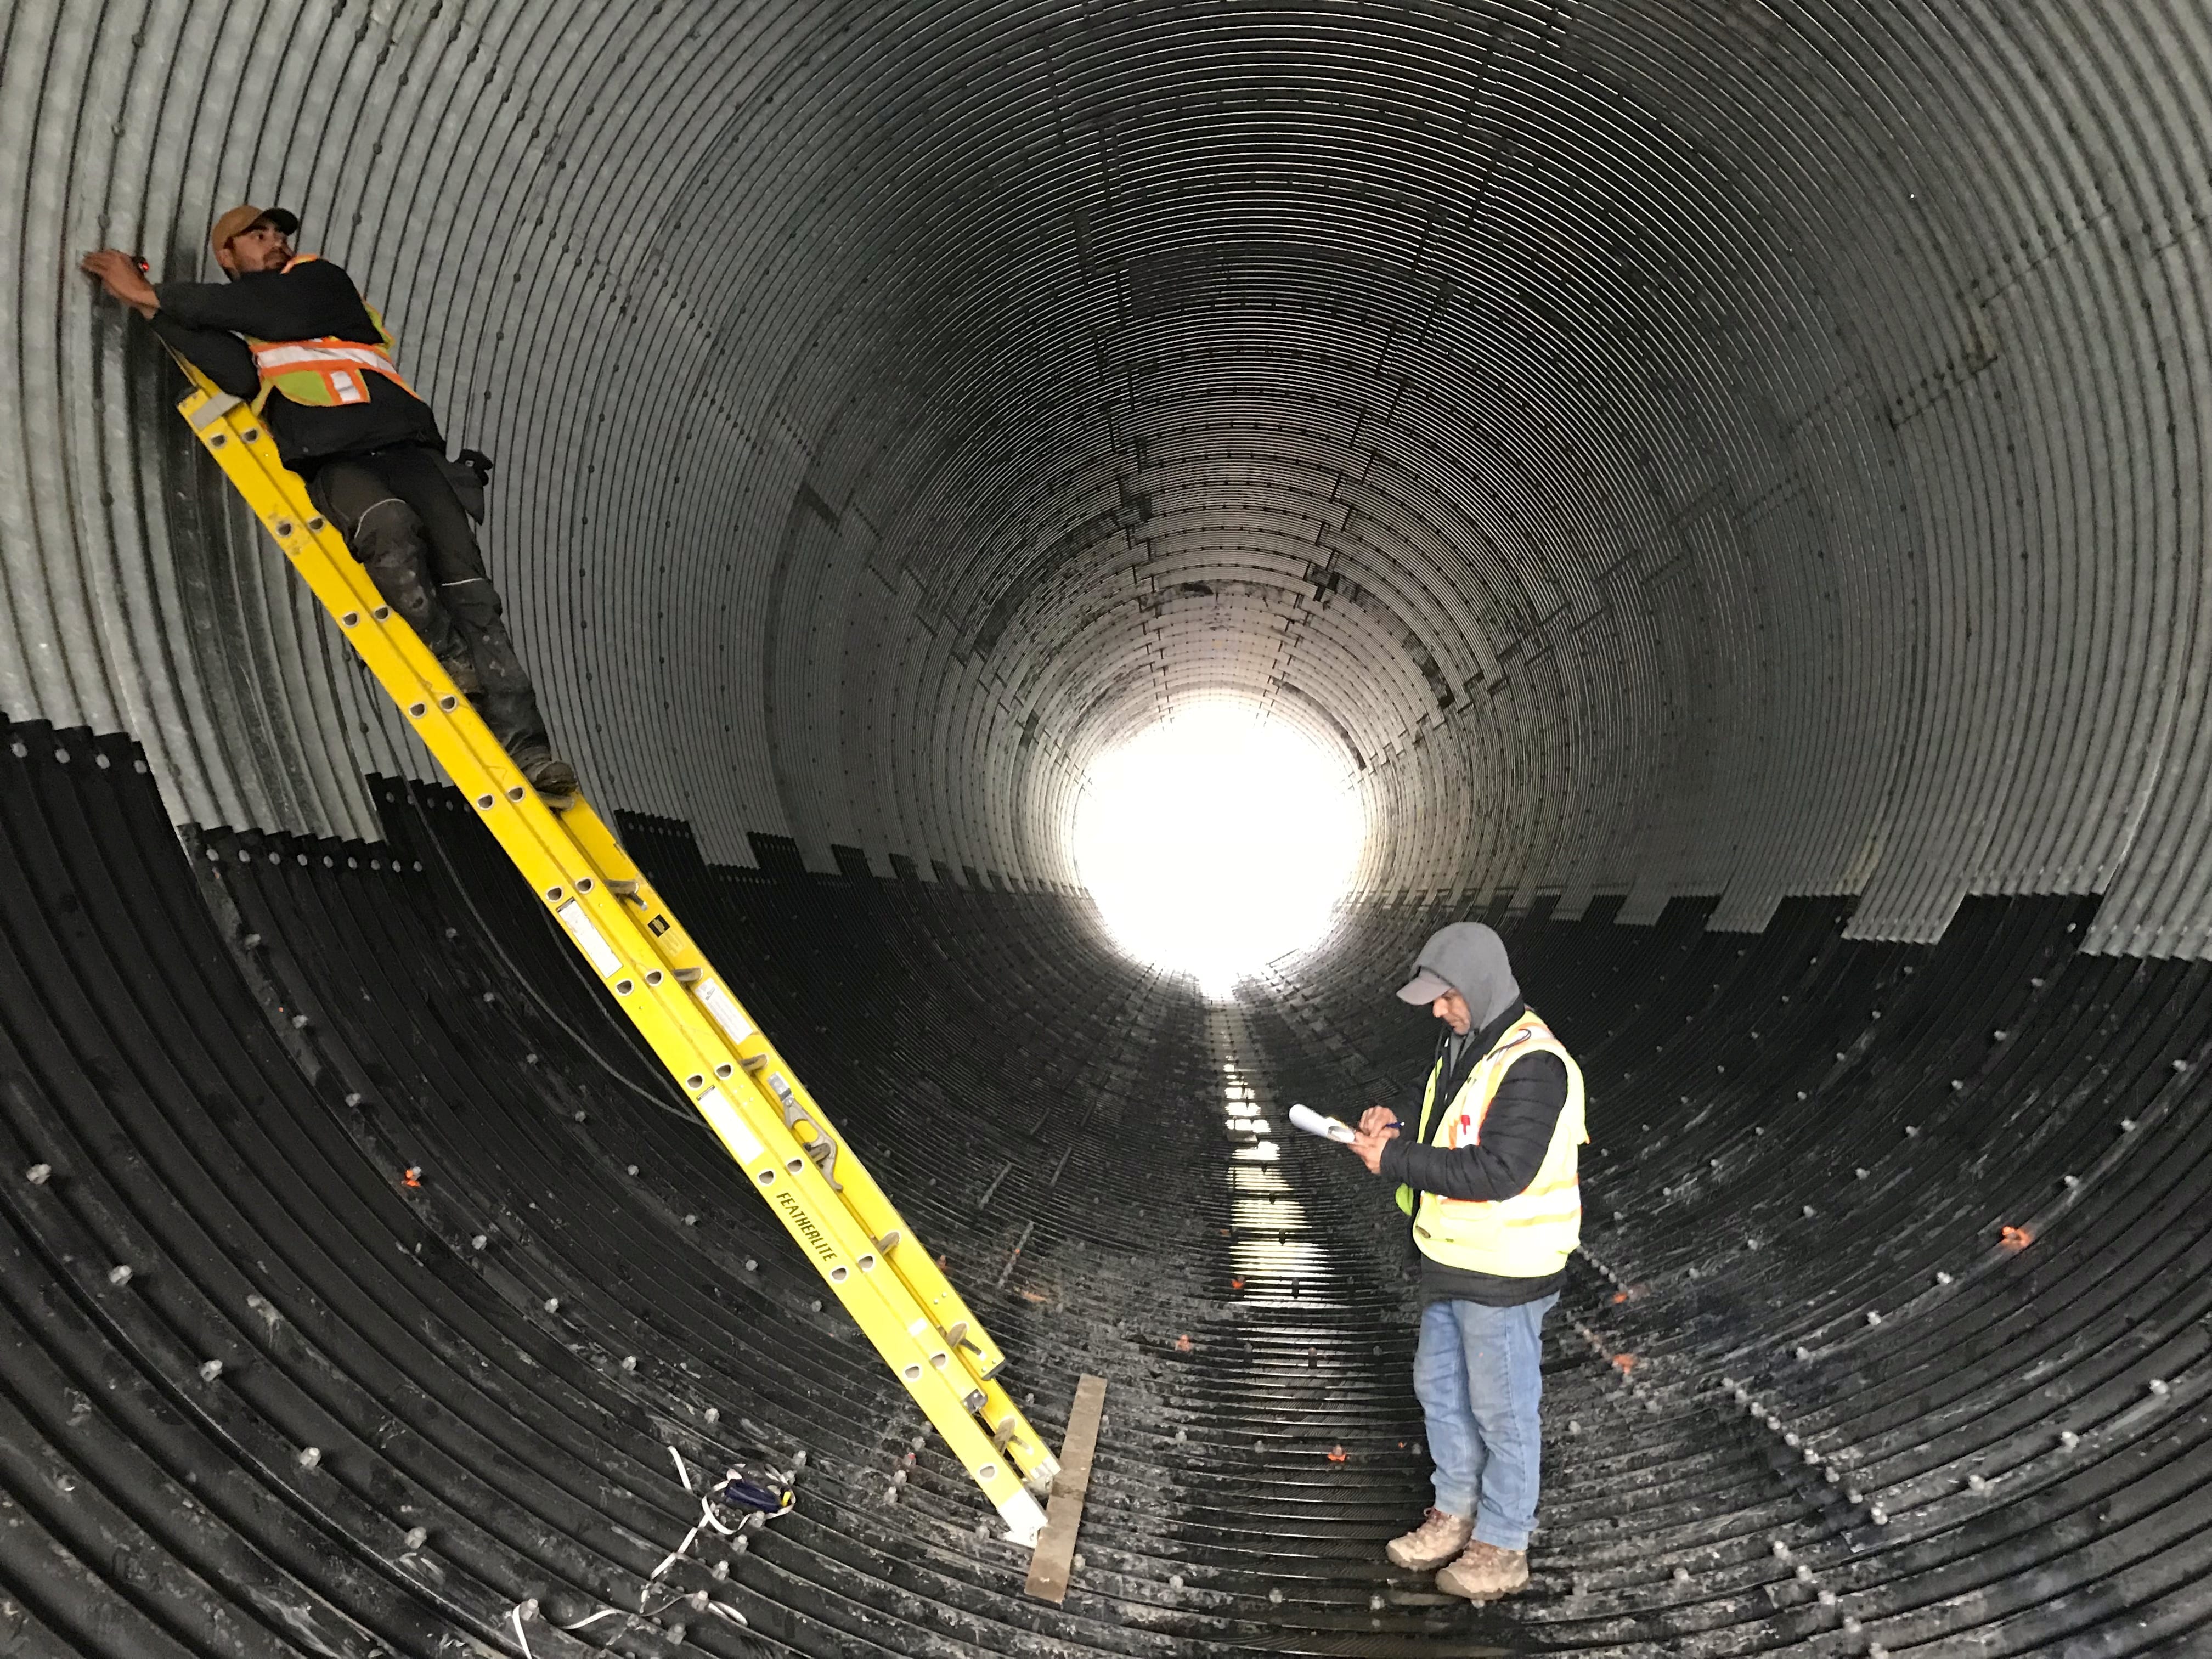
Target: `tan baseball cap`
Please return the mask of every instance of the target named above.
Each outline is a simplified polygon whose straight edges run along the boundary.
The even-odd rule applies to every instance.
[[[300,222],[296,216],[283,209],[264,209],[251,205],[238,205],[222,214],[215,222],[210,235],[211,246],[218,257],[234,238],[264,222],[288,237],[296,234]]]

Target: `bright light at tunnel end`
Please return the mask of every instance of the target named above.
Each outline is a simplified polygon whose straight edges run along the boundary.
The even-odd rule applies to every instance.
[[[1362,802],[1346,760],[1254,701],[1218,697],[1188,702],[1091,764],[1072,828],[1077,870],[1117,946],[1136,960],[1197,978],[1201,994],[1216,1000],[1231,999],[1237,983],[1273,961],[1310,947],[1322,937],[1356,871],[1366,830]]]

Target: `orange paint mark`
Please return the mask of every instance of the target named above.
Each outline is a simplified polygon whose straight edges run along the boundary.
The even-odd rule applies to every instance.
[[[2027,1229],[2007,1224],[2001,1228],[2001,1247],[2008,1250],[2016,1251],[2025,1249],[2033,1242],[2033,1235]]]
[[[1230,1283],[1232,1291],[1240,1291],[1243,1288],[1244,1281],[1242,1278],[1232,1278]]]
[[[1182,1352],[1193,1352],[1194,1345],[1190,1337],[1187,1333],[1179,1337],[1175,1346],[1177,1351]]]
[[[1628,1291],[1623,1291],[1614,1293],[1611,1299],[1612,1303],[1616,1305],[1623,1304],[1628,1300]]]
[[[419,1188],[422,1184],[421,1179],[422,1171],[419,1166],[410,1166],[404,1171],[403,1184],[409,1188]]]
[[[1338,1444],[1327,1455],[1329,1462],[1341,1463],[1346,1462],[1348,1455],[1343,1446]]]
[[[1046,1302],[1048,1298],[1044,1295],[1033,1290],[1024,1289],[1019,1292],[1024,1299],[1033,1304],[1042,1304]]]
[[[1631,1371],[1636,1361],[1636,1358],[1633,1354],[1623,1352],[1613,1355],[1610,1363],[1625,1375]]]

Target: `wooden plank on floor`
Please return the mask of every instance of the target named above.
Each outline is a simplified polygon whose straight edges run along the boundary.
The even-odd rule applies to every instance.
[[[1061,1604],[1067,1591],[1079,1526],[1094,1458],[1106,1387],[1105,1379],[1085,1374],[1079,1381],[1060,1457],[1060,1468],[1049,1499],[1046,1525],[1035,1550],[1024,1591],[1030,1597]]]

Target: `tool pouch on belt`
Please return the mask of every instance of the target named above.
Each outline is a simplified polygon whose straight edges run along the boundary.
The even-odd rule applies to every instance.
[[[441,458],[441,464],[453,493],[472,520],[481,524],[485,518],[487,492],[493,465],[491,459],[478,449],[465,448],[453,459]]]

